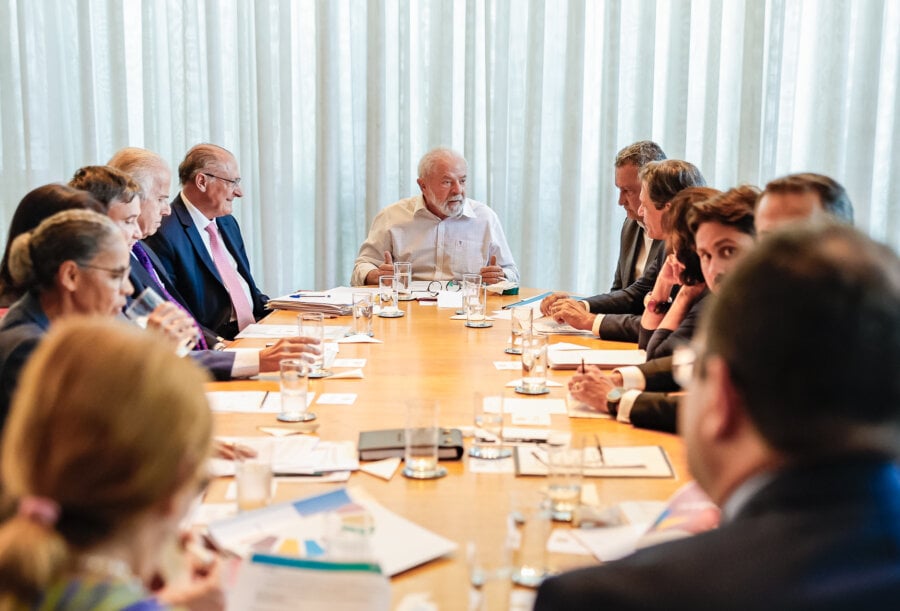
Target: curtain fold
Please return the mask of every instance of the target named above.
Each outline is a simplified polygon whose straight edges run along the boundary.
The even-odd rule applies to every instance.
[[[380,208],[415,193],[418,157],[433,146],[446,145],[462,151],[469,161],[468,195],[492,206],[501,218],[525,285],[593,293],[607,290],[615,265],[622,218],[613,181],[613,159],[619,148],[639,139],[656,139],[669,156],[695,162],[712,186],[723,189],[742,183],[760,184],[791,171],[816,171],[832,175],[849,189],[860,228],[900,248],[900,103],[897,88],[900,72],[900,4],[890,1],[756,0],[568,0],[145,0],[139,3],[116,0],[0,0],[0,217],[6,221],[26,191],[46,182],[66,182],[81,165],[104,163],[121,146],[143,146],[159,152],[176,169],[188,148],[201,141],[215,142],[235,152],[246,194],[235,208],[258,281],[269,294],[348,283],[358,248]]]

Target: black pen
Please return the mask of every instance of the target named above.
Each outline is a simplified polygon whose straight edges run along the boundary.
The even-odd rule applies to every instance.
[[[582,356],[581,363],[581,370],[584,375],[585,372],[585,362],[583,357]]]
[[[601,464],[605,464],[604,456],[603,455],[603,450],[599,438],[599,436],[595,433],[594,435],[595,441],[599,456],[600,462]]]

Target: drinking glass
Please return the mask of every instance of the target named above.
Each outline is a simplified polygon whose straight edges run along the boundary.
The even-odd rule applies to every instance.
[[[496,459],[510,457],[512,453],[510,448],[503,446],[503,418],[502,397],[493,397],[485,398],[479,393],[474,394],[474,436],[472,444],[469,450],[469,456],[485,459]],[[486,409],[486,405],[491,403],[500,404],[500,409],[496,412],[491,409]]]
[[[504,351],[509,354],[522,355],[522,342],[523,336],[532,334],[533,316],[534,311],[530,306],[510,308],[511,330],[509,345]]]
[[[518,585],[535,588],[549,575],[547,552],[547,544],[551,530],[551,513],[549,500],[536,491],[516,490],[510,494],[511,505],[510,524],[510,546],[512,550],[512,581]]]
[[[506,610],[510,608],[511,582],[511,556],[508,541],[509,531],[505,523],[506,516],[500,515],[488,519],[478,539],[467,541],[466,550],[470,586],[469,611],[483,611]]]
[[[286,422],[299,422],[312,420],[316,418],[315,414],[307,411],[308,407],[307,397],[308,393],[308,366],[306,362],[300,359],[285,359],[280,361],[279,382],[280,382],[281,410],[277,417],[278,420]]]
[[[304,313],[298,316],[299,330],[300,337],[305,337],[318,340],[319,344],[322,349],[319,354],[314,355],[314,359],[308,375],[311,378],[320,378],[329,376],[333,373],[326,369],[324,365],[325,346],[324,343],[324,315],[320,312],[314,312],[312,313]]]
[[[574,514],[580,503],[581,495],[584,458],[584,447],[574,435],[569,443],[546,446],[548,474],[548,493],[551,504],[551,514],[554,521],[572,521]]]
[[[242,444],[252,449],[254,453],[239,453],[235,460],[235,476],[238,510],[247,511],[260,508],[269,504],[271,498],[272,476],[273,478],[272,466],[274,446],[272,438],[259,438],[242,441]]]
[[[379,285],[378,292],[380,309],[378,315],[379,317],[390,318],[403,316],[403,311],[398,308],[398,291],[397,293],[398,282],[396,276],[381,276],[379,279]]]
[[[398,285],[397,288],[399,301],[409,301],[413,300],[412,293],[410,289],[411,277],[411,270],[412,266],[411,262],[394,262],[394,274],[397,278]]]
[[[546,394],[550,391],[546,386],[547,372],[547,340],[546,336],[535,334],[527,334],[522,336],[522,379],[519,386],[515,388],[516,392],[533,395]]]
[[[466,314],[466,306],[465,308],[467,294],[475,290],[481,286],[482,282],[482,278],[480,274],[476,273],[465,273],[462,278],[462,309],[456,311],[457,316]]]
[[[486,313],[487,293],[487,286],[480,285],[479,287],[464,295],[464,304],[466,311],[466,326],[474,328],[484,328],[493,326],[493,323],[487,319]]]
[[[447,474],[446,469],[438,464],[438,451],[440,435],[439,420],[439,406],[437,402],[428,400],[410,401],[407,405],[407,415],[405,431],[405,456],[403,474],[407,477],[414,479],[430,479],[442,477]]]
[[[352,310],[354,321],[354,325],[352,331],[348,332],[348,335],[366,335],[370,337],[374,335],[372,327],[373,301],[371,293],[365,292],[354,292],[352,295]]]
[[[166,302],[153,288],[147,287],[131,303],[124,312],[125,316],[141,328],[146,329],[150,316],[155,309]],[[186,330],[176,341],[175,352],[180,357],[184,357],[193,349],[198,340],[198,332],[195,326],[191,325],[190,329]]]

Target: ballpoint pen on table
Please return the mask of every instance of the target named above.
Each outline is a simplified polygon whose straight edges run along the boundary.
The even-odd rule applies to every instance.
[[[594,437],[600,461],[601,464],[605,464],[605,460],[603,454],[603,450],[598,436],[595,432]]]

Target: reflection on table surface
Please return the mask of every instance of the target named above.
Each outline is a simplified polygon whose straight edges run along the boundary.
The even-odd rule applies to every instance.
[[[494,361],[517,362],[520,357],[506,354],[511,322],[497,319],[491,328],[466,328],[463,320],[451,320],[452,310],[438,309],[433,301],[426,305],[408,301],[399,305],[407,314],[401,318],[374,318],[374,337],[384,343],[340,344],[339,358],[365,358],[364,379],[310,380],[310,392],[357,393],[353,406],[312,404],[320,425],[317,434],[324,440],[356,440],[360,430],[404,427],[407,400],[432,400],[440,402],[440,422],[445,427],[472,426],[475,394],[514,396],[504,384],[521,376],[521,371],[496,369]],[[466,542],[490,539],[499,517],[507,512],[512,491],[542,490],[546,483],[545,478],[469,472],[467,455],[460,461],[441,461],[450,473],[438,480],[410,480],[397,472],[389,482],[361,472],[352,474],[348,486],[359,487],[393,511],[460,544],[458,552],[403,573],[392,580],[394,605],[409,593],[428,593],[440,609],[467,609],[468,581],[466,562]],[[628,500],[664,500],[688,479],[682,442],[674,435],[641,430],[605,419],[571,419],[564,415],[552,415],[552,429],[597,434],[605,446],[630,445],[660,445],[667,451],[677,476],[672,479],[633,479],[591,478],[588,483],[594,484],[601,506]],[[216,413],[216,435],[258,435],[257,426],[278,426],[274,414]],[[280,484],[276,500],[287,500],[331,490],[343,484]],[[593,348],[631,349],[634,345],[578,336],[550,336],[550,344],[563,341]],[[209,390],[279,390],[276,381],[236,381],[210,384]],[[551,569],[560,570],[596,562],[590,555],[550,555]],[[541,291],[524,288],[519,296],[489,296],[488,313]],[[564,384],[543,397],[565,399],[567,381],[573,372],[550,370],[549,379]],[[287,325],[296,321],[296,312],[274,311],[264,322]],[[208,500],[222,499],[228,478],[213,482]],[[237,347],[263,347],[267,340],[238,340]],[[352,325],[351,317],[327,319],[325,325]],[[554,528],[569,528],[554,522]]]

